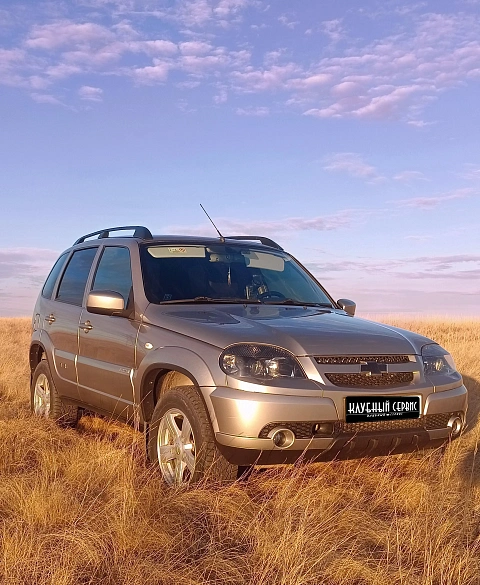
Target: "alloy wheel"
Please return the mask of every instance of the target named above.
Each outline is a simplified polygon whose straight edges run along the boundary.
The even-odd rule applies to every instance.
[[[162,417],[159,423],[157,439],[157,453],[160,469],[165,480],[168,484],[178,486],[189,483],[193,476],[195,469],[196,450],[195,445],[195,438],[193,433],[192,426],[186,415],[180,409],[169,409]]]
[[[47,418],[49,417],[51,404],[51,392],[49,380],[45,374],[40,374],[35,383],[33,399],[33,410],[35,415]]]

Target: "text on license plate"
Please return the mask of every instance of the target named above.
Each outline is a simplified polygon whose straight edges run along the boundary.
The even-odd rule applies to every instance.
[[[420,417],[420,396],[359,396],[357,397],[346,397],[345,401],[346,413],[346,422],[360,422],[397,419],[411,419]]]

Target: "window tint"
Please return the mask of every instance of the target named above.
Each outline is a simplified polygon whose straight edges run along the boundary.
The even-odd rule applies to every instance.
[[[296,262],[288,255],[282,252],[261,250],[252,247],[216,244],[211,246],[142,246],[140,253],[145,291],[148,300],[153,303],[172,302],[186,300],[200,300],[196,297],[207,297],[211,301],[218,299],[224,301],[231,299],[235,302],[281,303],[331,304],[331,300],[318,283]]]
[[[57,300],[71,304],[81,306],[83,301],[84,291],[92,263],[98,248],[88,248],[74,252],[67,266],[62,278],[57,294]]]
[[[64,253],[64,254],[60,256],[54,265],[51,271],[46,280],[41,293],[43,297],[47,298],[51,298],[52,293],[56,282],[59,275],[64,265],[68,255],[68,253]]]
[[[113,247],[106,247],[103,252],[95,275],[92,290],[108,290],[116,292],[122,295],[127,305],[132,286],[132,278],[130,262],[130,254],[128,248],[111,246]]]

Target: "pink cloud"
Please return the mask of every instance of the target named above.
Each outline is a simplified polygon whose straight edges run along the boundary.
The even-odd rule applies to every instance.
[[[25,42],[25,46],[31,49],[41,49],[48,50],[55,49],[62,46],[87,46],[100,44],[115,38],[114,33],[103,26],[93,23],[75,23],[65,20],[45,25],[34,25],[29,37]]]
[[[88,86],[83,86],[79,89],[78,93],[81,99],[83,100],[97,102],[102,102],[103,90],[100,88]]]
[[[346,152],[348,153],[337,153],[327,157],[326,162],[327,163],[323,168],[326,170],[336,172],[343,172],[354,177],[376,182],[383,178],[373,166],[365,162],[359,154]]]
[[[438,207],[445,202],[461,199],[464,199],[471,196],[475,193],[474,189],[469,188],[459,189],[451,193],[430,197],[419,197],[399,200],[395,202],[398,207],[408,207],[426,210],[430,210]]]
[[[248,108],[236,108],[236,114],[242,116],[251,116],[262,117],[270,115],[270,109],[267,107],[252,107]]]

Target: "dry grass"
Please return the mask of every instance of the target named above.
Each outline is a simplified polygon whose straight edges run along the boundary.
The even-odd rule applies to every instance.
[[[480,366],[476,355],[480,350],[480,322],[417,321],[397,323],[433,337],[452,352],[470,390],[469,430],[462,439],[450,445],[443,459],[435,452],[423,458],[411,455],[280,469],[255,474],[249,481],[228,487],[202,486],[187,490],[168,490],[144,463],[140,440],[131,430],[96,419],[82,419],[78,430],[62,430],[47,421],[33,419],[29,414],[27,350],[29,338],[29,321],[21,319],[1,319],[0,415],[0,584],[61,585],[85,584],[126,585],[168,584],[317,585],[476,585],[480,583],[480,471],[475,456],[480,430]]]

